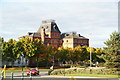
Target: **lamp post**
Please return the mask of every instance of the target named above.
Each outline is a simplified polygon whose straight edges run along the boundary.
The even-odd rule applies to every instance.
[[[23,70],[23,64],[24,54],[22,54],[22,72]]]
[[[65,66],[66,62],[64,61],[63,60],[64,68],[64,77],[65,75]]]
[[[90,44],[90,67],[92,67],[92,48]],[[93,33],[88,34],[91,35]],[[90,38],[89,41],[90,43]]]
[[[53,57],[53,68],[54,66],[54,55]]]
[[[92,67],[92,50],[90,46],[90,67]]]

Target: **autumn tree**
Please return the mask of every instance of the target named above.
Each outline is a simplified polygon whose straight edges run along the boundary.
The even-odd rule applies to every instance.
[[[19,47],[21,50],[19,50],[21,51],[17,50],[21,53],[18,55],[22,56],[23,54],[24,58],[28,59],[32,58],[36,61],[35,62],[37,65],[38,66],[39,59],[39,55],[43,53],[43,49],[42,51],[43,46],[40,40],[36,38],[37,39],[32,39],[28,37],[23,37],[19,39],[18,43]]]
[[[12,62],[12,67],[14,65],[14,61],[16,61],[17,57],[17,56],[14,49],[14,44],[16,41],[12,39],[9,39],[8,42],[3,42],[2,45],[2,49],[3,47],[2,51],[3,49],[2,54],[2,60],[5,60],[9,62]]]
[[[64,61],[68,61],[70,56],[69,52],[69,48],[67,48],[59,47],[58,50],[59,57],[59,61],[63,62]]]

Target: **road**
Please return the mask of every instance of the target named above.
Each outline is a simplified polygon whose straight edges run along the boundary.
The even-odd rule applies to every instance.
[[[116,78],[105,78],[91,77],[83,77],[73,76],[75,77],[67,76],[52,76],[48,75],[48,70],[42,70],[41,72],[40,70],[40,75],[29,77],[31,76],[27,76],[25,70],[24,72],[25,76],[24,74],[24,79],[22,77],[22,72],[14,72],[14,79],[13,80],[120,80]],[[11,72],[7,72],[9,73],[6,73],[7,77],[7,78],[3,80],[12,80],[11,75]]]
[[[17,71],[13,73],[14,77],[22,77],[22,73],[24,73],[24,77],[30,77],[26,75],[26,71],[21,72],[23,71]],[[31,76],[34,77],[38,77],[48,75],[48,70],[41,70],[39,74],[41,75],[35,76]],[[6,77],[11,77],[12,76],[12,72],[7,72],[6,75]]]

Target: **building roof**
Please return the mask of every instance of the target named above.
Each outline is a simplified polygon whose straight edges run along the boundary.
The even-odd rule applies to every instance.
[[[28,35],[31,37],[41,37],[41,34],[39,33],[34,33],[36,32],[32,33],[29,32]]]
[[[45,20],[43,21],[42,22],[42,23],[39,28],[37,32],[37,33],[41,33],[41,29],[45,29],[45,32],[57,32],[61,33],[56,23],[55,24],[55,20]]]
[[[63,33],[61,36],[62,39],[75,38],[83,39],[87,39],[89,38],[84,38],[86,37],[79,35],[81,34],[77,34],[74,32],[70,32],[72,33]]]

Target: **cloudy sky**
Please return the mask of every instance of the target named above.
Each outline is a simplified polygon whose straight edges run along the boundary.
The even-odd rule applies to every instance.
[[[59,27],[62,33],[74,31],[90,39],[90,46],[95,47],[101,48],[104,46],[105,46],[103,42],[104,42],[108,39],[110,34],[115,31],[118,31],[118,1],[120,0],[18,0],[1,0],[0,5],[0,36],[4,37],[4,38],[6,41],[11,38],[12,38],[17,40],[19,36],[27,35],[28,32],[36,32],[38,29],[40,25],[42,20],[50,19],[54,19]]]

